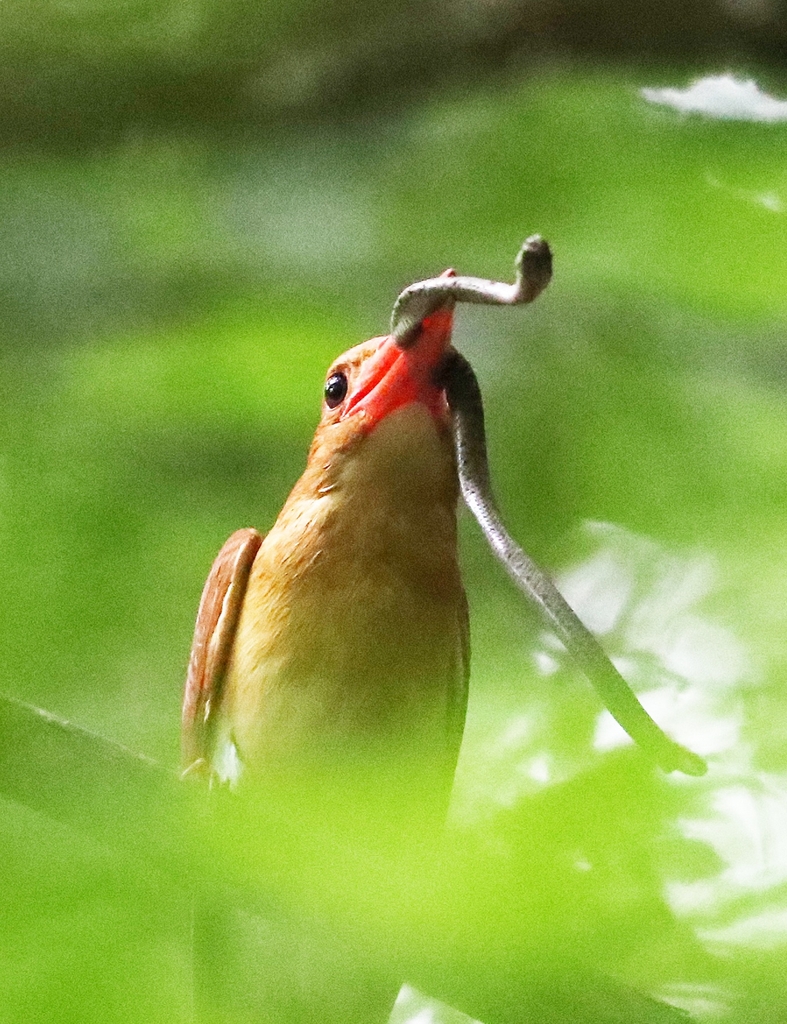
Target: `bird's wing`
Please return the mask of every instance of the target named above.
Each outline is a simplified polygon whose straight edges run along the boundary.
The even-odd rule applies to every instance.
[[[182,763],[186,771],[197,765],[207,765],[208,757],[207,745],[211,718],[219,703],[221,687],[226,670],[252,565],[264,537],[253,527],[236,531],[223,545],[213,564],[202,593],[191,650],[182,711]]]
[[[460,652],[459,669],[460,677],[450,711],[449,732],[449,741],[454,757],[454,766],[461,746],[465,724],[469,688],[470,666],[470,634],[469,611],[466,596],[463,595],[459,626]]]
[[[444,763],[445,770],[442,776],[442,786],[435,793],[441,816],[445,817],[452,790],[464,732],[468,697],[470,669],[470,642],[469,613],[467,599],[463,592],[461,605],[459,609],[456,657],[453,673],[453,682],[447,709],[446,757]]]

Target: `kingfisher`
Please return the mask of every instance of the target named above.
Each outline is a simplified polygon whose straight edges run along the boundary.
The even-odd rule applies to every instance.
[[[183,709],[182,752],[184,765],[233,786],[263,785],[310,771],[315,779],[334,777],[340,768],[374,772],[385,785],[382,800],[398,803],[404,786],[418,784],[418,791],[438,816],[445,811],[464,726],[469,665],[468,611],[458,563],[456,512],[459,488],[448,401],[436,374],[450,348],[453,310],[442,307],[420,321],[417,338],[403,349],[390,334],[355,346],[334,361],[326,375],[322,412],[304,472],[266,536],[251,527],[234,532],[216,557],[202,594],[190,660]]]
[[[321,416],[303,473],[266,536],[251,527],[233,533],[215,559],[201,596],[181,714],[184,771],[259,797],[269,805],[283,797],[318,829],[326,826],[387,854],[439,831],[447,809],[464,726],[469,676],[468,608],[458,563],[456,515],[459,491],[518,588],[534,600],[618,721],[663,768],[698,775],[705,771],[704,761],[663,734],[551,581],[508,535],[491,494],[479,387],[469,363],[450,345],[456,300],[511,305],[534,300],[551,278],[551,253],[545,241],[533,235],[519,251],[514,285],[444,274],[406,289],[397,300],[390,333],[348,349],[326,372]],[[356,1024],[384,1018],[399,987],[352,977],[353,963],[315,943],[296,925],[263,937],[271,976],[260,981],[264,1003],[254,1019],[284,1023],[318,1020],[323,1024]],[[247,1019],[239,1008],[216,1016],[217,1021]],[[210,939],[214,964],[223,958],[221,943]],[[270,959],[271,944],[293,956]]]

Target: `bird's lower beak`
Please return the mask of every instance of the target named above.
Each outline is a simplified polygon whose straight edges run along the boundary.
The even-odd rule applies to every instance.
[[[419,401],[435,416],[443,415],[446,407],[445,391],[435,381],[436,372],[450,346],[454,311],[449,307],[442,307],[423,319],[416,337],[406,350],[399,347],[391,336],[380,338],[377,351],[367,359],[342,412],[342,419],[361,413],[370,429],[388,415],[402,406]]]

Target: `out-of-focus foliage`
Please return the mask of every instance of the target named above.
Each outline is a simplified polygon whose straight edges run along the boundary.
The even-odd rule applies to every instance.
[[[0,40],[0,137],[25,144],[43,139],[65,148],[116,140],[128,130],[154,125],[176,127],[187,121],[235,129],[292,119],[312,121],[360,106],[373,109],[447,81],[459,84],[499,75],[508,63],[521,67],[561,55],[673,57],[778,60],[787,39],[787,16],[777,0],[696,0],[692,5],[673,0],[658,4],[621,0],[613,5],[594,0],[465,0],[460,5],[443,0],[393,0],[385,5],[342,0],[320,5],[311,0],[132,0],[11,0],[3,6]]]
[[[524,925],[567,965],[575,957],[714,1020],[777,1021],[785,1009],[785,723],[787,486],[785,126],[707,121],[645,104],[639,87],[685,83],[705,66],[663,63],[709,31],[697,53],[768,57],[785,27],[776,5],[697,5],[692,14],[615,7],[614,24],[593,5],[466,4],[447,17],[443,6],[193,3],[20,3],[3,6],[0,132],[16,144],[1,157],[0,224],[0,538],[3,687],[174,765],[180,689],[200,587],[215,551],[235,527],[269,525],[300,470],[318,410],[323,370],[341,349],[384,330],[398,289],[444,268],[506,278],[521,238],[539,230],[555,247],[555,282],[532,310],[460,310],[455,342],[475,363],[486,397],[494,481],[512,531],[539,560],[564,573],[562,585],[662,723],[712,762],[706,781],[670,779],[632,767],[598,702],[509,587],[469,523],[463,523],[463,555],[473,617],[474,660],[470,713],[454,813],[475,852],[465,927],[488,951]],[[189,1012],[189,911],[157,877],[135,876],[87,842],[8,804],[2,807],[0,1021],[187,1021]],[[638,61],[600,69],[544,60],[559,44],[588,53],[631,50]],[[392,100],[400,90],[444,78],[449,84],[403,109]],[[763,79],[783,97],[787,82],[772,70]],[[415,1014],[418,1003],[408,989],[397,1012]],[[341,120],[336,105],[368,113]],[[528,46],[542,56],[522,69]]]

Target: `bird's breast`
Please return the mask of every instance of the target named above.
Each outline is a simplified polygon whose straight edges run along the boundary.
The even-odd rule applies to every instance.
[[[314,478],[318,486],[308,486],[309,470],[295,489],[257,555],[241,615],[222,702],[222,717],[244,764],[255,771],[293,757],[332,756],[338,750],[384,752],[396,757],[425,750],[442,762],[456,760],[457,725],[464,709],[466,608],[457,561],[455,512],[458,489],[450,439],[424,408],[412,404],[393,414],[334,466]]]

